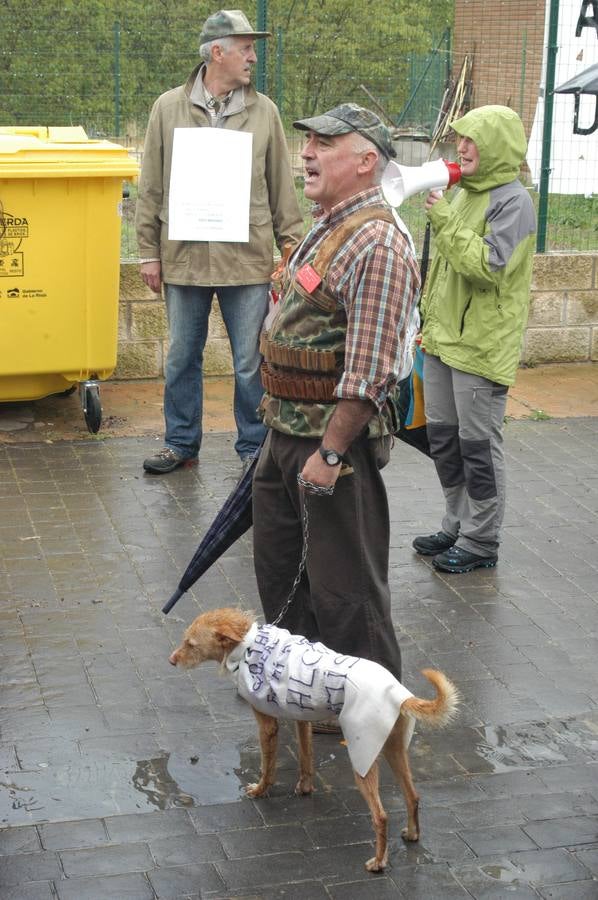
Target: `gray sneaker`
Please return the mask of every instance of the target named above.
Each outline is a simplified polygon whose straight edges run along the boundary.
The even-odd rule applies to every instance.
[[[166,474],[183,465],[187,460],[169,448],[163,448],[154,455],[144,460],[143,467],[146,472],[154,474]]]

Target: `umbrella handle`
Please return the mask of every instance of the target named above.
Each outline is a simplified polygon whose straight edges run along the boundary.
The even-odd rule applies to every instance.
[[[185,592],[178,587],[173,594],[167,602],[162,609],[162,613],[167,614],[169,613],[178,600],[182,597]]]

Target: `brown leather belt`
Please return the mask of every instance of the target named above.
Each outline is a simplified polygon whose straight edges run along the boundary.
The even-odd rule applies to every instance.
[[[275,372],[264,362],[261,367],[261,377],[264,390],[276,398],[300,401],[331,403],[336,402],[334,391],[338,383],[337,377],[319,377],[306,375],[301,373],[283,372]]]
[[[336,354],[329,350],[316,350],[309,348],[296,348],[270,340],[267,332],[262,332],[260,339],[260,351],[267,361],[287,368],[298,369],[314,372],[336,372]]]

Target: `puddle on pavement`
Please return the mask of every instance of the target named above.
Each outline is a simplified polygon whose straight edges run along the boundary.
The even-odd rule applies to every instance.
[[[564,720],[556,722],[552,722],[552,728],[558,732],[558,737],[563,743],[575,748],[583,750],[584,754],[591,755],[593,759],[598,757],[598,720],[595,715],[589,714],[578,719]]]
[[[562,751],[556,740],[557,736],[546,723],[535,723],[524,726],[487,726],[482,729],[484,737],[474,748],[477,754],[493,767],[496,773],[508,771],[518,768],[527,768],[535,765],[567,762],[568,758]]]
[[[502,865],[494,864],[482,865],[479,870],[490,879],[505,884],[518,884],[521,877],[521,871],[507,861]]]
[[[96,817],[238,801],[244,796],[244,786],[251,778],[244,764],[259,764],[259,753],[247,752],[245,745],[221,745],[207,752],[198,750],[197,755],[172,753],[141,760],[99,758],[92,760],[82,757],[65,765],[42,766],[27,771],[15,770],[5,774],[0,783],[0,827],[51,821]]]

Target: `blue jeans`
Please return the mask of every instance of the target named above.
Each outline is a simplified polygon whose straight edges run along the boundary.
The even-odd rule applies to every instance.
[[[201,445],[203,400],[203,353],[208,333],[208,322],[213,295],[217,294],[221,311],[232,349],[235,382],[234,399],[234,413],[238,433],[235,449],[242,459],[252,455],[262,442],[265,430],[256,412],[263,393],[260,375],[259,335],[268,307],[268,285],[208,287],[164,284],[170,343],[165,372],[166,380],[164,399],[165,430],[165,446],[187,459],[197,456]]]

